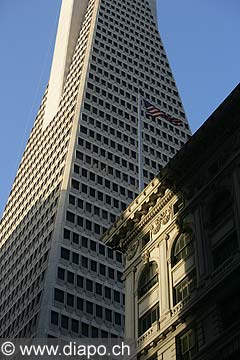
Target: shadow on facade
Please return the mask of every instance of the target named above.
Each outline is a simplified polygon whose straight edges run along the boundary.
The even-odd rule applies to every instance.
[[[52,238],[59,193],[58,185],[47,197],[46,199],[37,201],[27,212],[22,218],[11,234],[2,239],[4,242],[0,248],[1,285],[0,288],[1,298],[0,313],[0,337],[8,338],[11,337],[31,337],[36,329],[44,284],[46,270],[49,258],[49,253],[51,246]]]
[[[126,253],[125,281],[126,291],[126,337],[136,340],[138,357],[142,359],[149,358],[174,359],[237,359],[240,355],[240,318],[238,308],[240,289],[240,220],[240,173],[239,169],[240,159],[240,84],[229,96],[151,183],[144,190],[127,209],[102,239],[107,244]]]

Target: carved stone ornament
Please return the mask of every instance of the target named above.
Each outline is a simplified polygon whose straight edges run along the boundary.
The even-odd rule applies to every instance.
[[[170,209],[166,209],[161,215],[161,221],[163,225],[166,225],[170,219],[171,213]]]
[[[146,250],[141,256],[142,259],[144,263],[145,264],[149,263],[150,254],[149,250]]]
[[[137,240],[133,242],[132,242],[128,248],[127,251],[127,260],[131,260],[134,256],[135,255],[139,244],[138,240]]]
[[[160,215],[155,221],[152,226],[152,232],[153,234],[157,234],[160,230],[161,226],[161,220]]]
[[[171,210],[169,209],[171,208],[167,209],[161,213],[160,214],[154,222],[152,226],[152,232],[153,234],[157,234],[160,231],[161,225],[166,225],[170,219],[171,215]]]

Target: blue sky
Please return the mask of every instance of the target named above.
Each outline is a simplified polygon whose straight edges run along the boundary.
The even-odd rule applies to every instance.
[[[240,0],[203,0],[199,1],[187,0],[157,0],[158,6],[158,18],[161,37],[169,59],[192,131],[195,132],[199,127],[239,82],[240,62],[240,48],[239,44],[240,34]],[[0,95],[1,109],[0,132],[0,215],[5,204],[27,140],[44,91],[47,84],[61,0],[0,0]]]

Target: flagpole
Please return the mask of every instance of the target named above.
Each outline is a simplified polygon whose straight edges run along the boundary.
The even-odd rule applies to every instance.
[[[139,192],[140,194],[144,187],[143,174],[143,167],[142,148],[142,127],[141,104],[141,94],[139,90],[138,95],[138,162],[139,180]]]

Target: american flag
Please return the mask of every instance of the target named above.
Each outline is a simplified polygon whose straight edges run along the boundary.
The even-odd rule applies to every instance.
[[[172,123],[173,125],[178,126],[182,126],[183,124],[182,120],[176,118],[169,115],[162,111],[146,100],[144,98],[144,104],[146,109],[146,113],[151,116],[155,118],[161,117],[165,119],[167,121]]]

